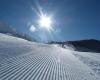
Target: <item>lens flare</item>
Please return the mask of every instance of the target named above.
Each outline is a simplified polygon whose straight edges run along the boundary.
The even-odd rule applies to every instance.
[[[44,11],[44,9],[40,6],[38,2],[36,2],[36,6],[32,6],[31,4],[31,7],[32,11],[35,11],[36,15],[37,13],[38,19],[36,23],[36,24],[39,28],[40,29],[44,29],[49,31],[49,32],[53,30],[53,21],[54,23],[53,18],[53,14],[49,15],[48,16],[48,12]]]

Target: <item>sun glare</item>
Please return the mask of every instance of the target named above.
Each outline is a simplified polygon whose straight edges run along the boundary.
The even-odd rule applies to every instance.
[[[50,17],[43,15],[40,17],[39,23],[40,27],[41,27],[45,28],[49,30],[51,27],[52,22],[51,17]]]

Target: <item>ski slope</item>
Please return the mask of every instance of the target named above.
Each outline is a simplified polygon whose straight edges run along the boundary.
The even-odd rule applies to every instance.
[[[53,45],[42,44],[38,43],[29,42],[25,40],[18,38],[2,34],[0,34],[0,80],[100,80],[100,78],[92,69],[73,54],[73,51],[66,49],[66,50],[57,46]]]
[[[100,53],[96,53],[84,52],[75,52],[75,54],[74,55],[80,59],[78,60],[80,60],[87,65],[99,76],[100,76]]]

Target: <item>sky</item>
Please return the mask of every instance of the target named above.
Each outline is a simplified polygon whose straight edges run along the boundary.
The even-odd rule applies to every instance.
[[[36,39],[38,40],[36,41],[68,41],[87,39],[96,39],[100,40],[100,0],[0,0],[0,22],[4,22],[9,24],[11,25],[19,31],[27,34]],[[52,26],[51,24],[52,30],[49,31],[45,29],[40,27],[38,23],[37,23],[39,19],[39,15],[41,12],[42,10],[42,13],[48,15],[48,16],[52,16]]]

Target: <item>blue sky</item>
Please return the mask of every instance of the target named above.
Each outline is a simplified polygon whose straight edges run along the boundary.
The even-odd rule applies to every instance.
[[[47,41],[54,40],[61,41],[72,40],[89,39],[99,39],[100,41],[100,0],[0,0],[0,22],[4,22],[9,24],[16,28],[16,29],[20,31],[28,34],[34,38],[35,38],[39,41]],[[47,15],[53,15],[53,31],[49,32],[45,30],[36,28],[38,27],[36,21],[38,20],[38,16],[36,12],[37,11],[38,13],[39,9],[40,6],[43,10],[43,11],[47,13]],[[31,25],[34,25],[36,29],[36,31],[32,32],[29,29]],[[35,10],[31,9],[34,8]]]

